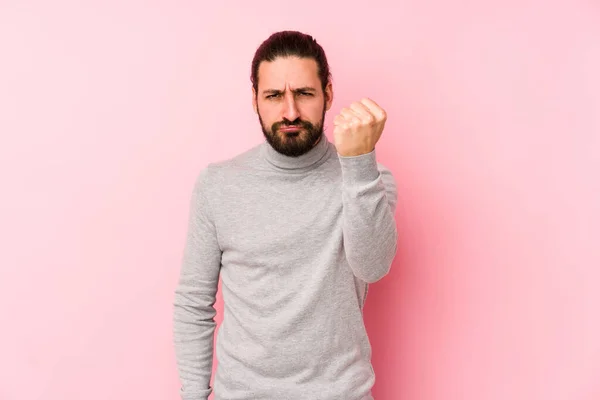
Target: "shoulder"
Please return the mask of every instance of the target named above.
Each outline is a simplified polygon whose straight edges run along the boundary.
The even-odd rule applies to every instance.
[[[210,162],[197,173],[196,180],[196,186],[206,189],[211,188],[217,188],[221,185],[225,184],[231,177],[240,175],[255,167],[258,163],[260,154],[260,145],[255,146],[234,156],[224,159]]]

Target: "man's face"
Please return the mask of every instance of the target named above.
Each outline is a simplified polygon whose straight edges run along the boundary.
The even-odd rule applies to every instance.
[[[253,90],[253,107],[259,118],[263,133],[271,146],[280,153],[289,156],[299,156],[309,151],[318,141],[322,134],[325,112],[330,109],[333,97],[331,83],[328,83],[324,94],[318,74],[318,67],[316,61],[312,59],[293,57],[280,57],[271,62],[262,62],[259,67],[258,74],[258,91]]]

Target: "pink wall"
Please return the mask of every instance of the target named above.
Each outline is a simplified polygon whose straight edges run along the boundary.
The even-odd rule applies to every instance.
[[[0,180],[3,189],[0,204],[0,400],[179,399],[171,337],[172,294],[179,270],[191,186],[198,171],[209,162],[230,157],[263,140],[250,100],[249,67],[254,48],[275,29],[298,29],[314,34],[327,50],[334,74],[335,102],[326,122],[331,127],[334,114],[353,100],[369,95],[386,108],[390,119],[378,148],[379,160],[391,168],[399,181],[400,201],[397,216],[400,235],[399,252],[391,274],[372,288],[366,309],[367,328],[372,340],[377,381],[374,391],[376,400],[600,400],[600,100],[600,8],[597,2],[401,1],[392,6],[372,1],[349,3],[260,1],[201,5],[202,1],[5,1],[0,2]],[[228,131],[223,123],[233,118],[246,128]]]

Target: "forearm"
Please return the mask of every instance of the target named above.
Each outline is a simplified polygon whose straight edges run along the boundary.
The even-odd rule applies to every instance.
[[[177,287],[175,294],[173,324],[173,335],[177,365],[181,386],[180,394],[183,400],[206,400],[211,392],[210,382],[213,363],[213,341],[216,324],[214,317],[216,313],[214,307],[214,293],[208,289],[217,283],[206,281],[201,283],[192,282],[190,278],[183,277]]]
[[[394,215],[397,198],[396,186],[391,172],[377,163],[375,151],[365,154],[352,157],[339,157],[342,168],[343,232],[343,240],[346,257],[352,271],[361,280],[371,283],[379,280],[388,273],[396,253],[397,245],[397,229]]]

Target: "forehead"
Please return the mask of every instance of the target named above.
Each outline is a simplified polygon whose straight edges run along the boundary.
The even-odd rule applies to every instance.
[[[272,61],[263,61],[260,65],[258,71],[258,76],[259,90],[274,89],[283,89],[288,86],[292,88],[310,86],[316,88],[320,87],[320,82],[318,74],[318,66],[315,60],[310,58],[301,58],[300,57],[279,57]]]

